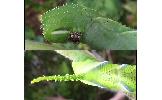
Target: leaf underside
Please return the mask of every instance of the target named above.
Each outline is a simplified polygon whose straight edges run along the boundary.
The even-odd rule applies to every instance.
[[[107,61],[102,62],[98,61],[96,57],[92,55],[89,51],[83,50],[54,50],[58,53],[71,60],[72,62],[72,67],[74,71],[74,75],[56,76],[57,75],[51,76],[47,76],[39,77],[35,79],[32,81],[30,82],[33,83],[43,81],[45,80],[48,81],[52,80],[57,81],[80,81],[86,84],[94,86],[99,86],[97,87],[109,89],[117,91],[117,90],[121,90],[128,94],[128,95],[135,96],[136,88],[136,66],[134,65],[129,65],[125,64],[121,65],[115,64],[109,64],[109,62]]]
[[[82,74],[84,77],[82,81],[87,84],[89,83],[97,86],[102,87],[108,88],[116,90],[122,89],[123,91],[127,91],[132,92],[136,91],[136,66],[134,65],[126,65],[126,64],[122,66],[123,65],[113,64],[108,64],[110,63],[106,61],[102,62],[98,61],[97,58],[92,55],[89,51],[83,50],[56,50],[56,52],[62,55],[71,60],[72,60],[72,66],[75,74],[78,75]]]

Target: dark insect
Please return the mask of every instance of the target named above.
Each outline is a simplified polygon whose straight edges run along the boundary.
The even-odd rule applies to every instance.
[[[71,32],[69,38],[69,40],[75,43],[79,43],[80,42],[82,33],[80,32]]]

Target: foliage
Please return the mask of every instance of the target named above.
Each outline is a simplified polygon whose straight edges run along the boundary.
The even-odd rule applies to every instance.
[[[30,83],[32,79],[43,75],[47,76],[56,75],[60,75],[62,76],[67,74],[68,73],[70,75],[74,74],[73,70],[71,66],[71,61],[63,56],[62,56],[55,52],[51,51],[42,50],[38,51],[27,50],[26,52],[25,50],[25,56],[24,75],[24,96],[25,100],[46,100],[46,98],[51,97],[62,96],[67,99],[80,100],[106,100],[112,98],[115,94],[115,92],[95,87],[96,86],[87,85],[79,81],[69,81],[63,82],[65,81],[60,82],[46,81],[41,82],[38,84],[32,84]],[[112,62],[113,63],[120,64],[124,63],[131,64],[136,64],[136,51],[125,51],[121,50],[112,51],[106,50],[98,51],[92,50],[91,53],[96,56],[99,61],[103,61],[99,56],[100,56],[104,59]]]
[[[136,34],[137,34],[135,30],[122,25],[115,21],[105,18],[108,17],[114,19],[116,18],[111,16],[115,16],[119,17],[122,15],[118,15],[120,11],[119,8],[122,8],[119,5],[121,2],[117,0],[110,0],[108,4],[106,0],[98,1],[100,0],[94,0],[90,3],[89,1],[85,0],[80,0],[75,2],[77,3],[75,4],[70,4],[74,1],[69,1],[70,3],[66,5],[65,6],[57,7],[44,13],[42,17],[41,16],[43,32],[45,39],[49,41],[49,42],[60,43],[64,43],[71,42],[68,40],[70,32],[81,32],[82,34],[81,39],[81,43],[84,44],[88,45],[90,48],[95,49],[104,49],[106,48],[116,50],[135,50],[136,48]],[[60,31],[65,31],[67,32],[57,33],[58,29]],[[97,13],[101,12],[105,15],[103,15]],[[103,12],[110,13],[108,14],[104,14]],[[108,12],[108,9],[113,11]],[[124,9],[128,8],[126,5]],[[101,3],[96,3],[96,2],[100,2]],[[100,41],[101,42],[97,42],[95,41]],[[128,11],[132,11],[134,10],[130,10]],[[101,10],[104,9],[103,11]]]
[[[136,87],[136,68],[134,64],[133,66],[124,64],[125,65],[110,64],[106,61],[102,62],[98,61],[94,56],[87,51],[75,50],[56,50],[56,52],[61,53],[59,54],[63,55],[71,60],[72,60],[72,66],[75,74],[73,75],[66,74],[65,76],[55,76],[57,75],[51,76],[45,76],[36,78],[31,81],[32,84],[35,83],[42,81],[48,81],[52,80],[59,81],[77,81],[79,80],[84,83],[89,85],[96,86],[103,88],[108,88],[114,90],[121,90],[135,97]]]
[[[24,80],[25,80],[24,85],[24,96],[25,100],[47,100],[48,97],[52,97],[63,96],[64,98],[76,100],[95,100],[97,94],[97,90],[99,90],[95,87],[92,87],[88,85],[82,84],[82,83],[78,81],[68,82],[70,81],[64,82],[49,82],[51,81],[46,82],[42,82],[38,84],[32,84],[31,86],[30,81],[34,78],[32,77],[37,77],[43,74],[45,75],[49,75],[49,76],[54,74],[59,75],[65,75],[66,73],[70,74],[74,74],[73,73],[71,66],[70,61],[52,51],[41,51],[43,50],[37,51],[33,51],[29,50],[31,51],[25,51],[25,57]],[[84,91],[86,90],[87,92]]]

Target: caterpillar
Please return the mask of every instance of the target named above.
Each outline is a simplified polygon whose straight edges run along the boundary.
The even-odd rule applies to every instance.
[[[44,13],[42,17],[42,21],[43,34],[45,39],[50,42],[59,43],[66,43],[70,41],[75,43],[79,43],[80,42],[86,44],[87,44],[93,49],[102,49],[121,50],[135,50],[136,48],[136,31],[119,23],[108,18],[99,17],[98,13],[94,10],[86,7],[82,5],[74,4],[70,4],[59,7],[57,7]],[[75,39],[71,37],[73,32],[78,33],[80,33],[80,35],[75,35]],[[96,41],[101,41],[99,42]]]
[[[96,16],[96,12],[93,10],[83,6],[77,5],[79,4],[72,4],[74,3],[66,5],[65,5],[61,7],[57,7],[51,10],[50,10],[43,14],[42,19],[43,34],[45,38],[46,39],[51,42],[61,42],[63,43],[68,41],[68,36],[70,33],[71,32],[83,33],[88,26],[89,24],[87,23],[91,23],[93,17]],[[68,31],[67,33],[63,34],[54,34],[56,33],[54,32],[59,30],[63,30]],[[64,37],[64,40],[62,40],[56,39],[60,36],[60,37]]]

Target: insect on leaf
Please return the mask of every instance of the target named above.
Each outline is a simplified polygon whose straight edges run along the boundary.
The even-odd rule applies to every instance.
[[[98,15],[96,11],[92,9],[86,7],[82,5],[74,4],[69,4],[64,6],[52,9],[43,14],[42,19],[43,34],[46,40],[50,42],[61,43],[65,43],[69,41],[69,37],[71,37],[71,33],[81,33],[78,38],[76,35],[73,35],[77,38],[70,38],[71,41],[84,43],[91,47],[93,49],[102,49],[121,50],[136,50],[137,46],[136,40],[137,36],[136,37],[137,34],[135,30],[127,27],[119,23],[108,18],[106,18],[98,17]],[[57,32],[60,31],[62,32]]]
[[[55,8],[46,12],[42,17],[43,32],[44,36],[48,41],[53,42],[66,42],[68,38],[66,35],[71,33],[64,34],[54,34],[53,32],[57,30],[64,30],[72,32],[74,31],[81,32],[85,32],[85,30],[88,26],[87,27],[88,23],[91,23],[91,19],[94,17],[96,12],[93,10],[89,9],[86,7],[75,4],[69,4],[64,6],[56,8]],[[57,35],[59,36],[60,35],[65,37],[67,37],[61,40],[57,38]]]

